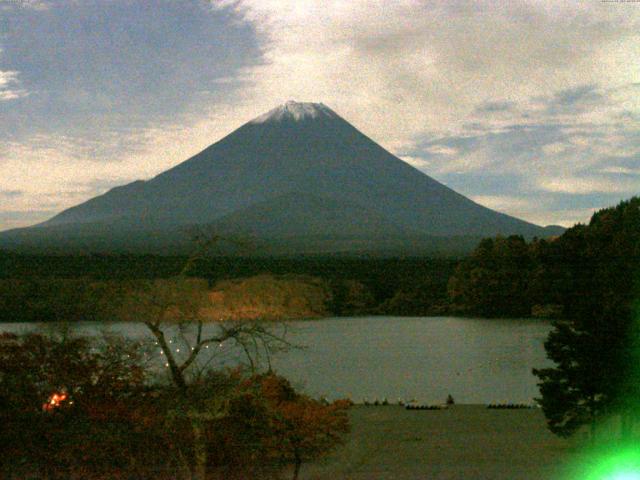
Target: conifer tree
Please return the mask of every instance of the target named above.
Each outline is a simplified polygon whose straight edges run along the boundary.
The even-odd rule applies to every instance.
[[[556,322],[545,344],[548,357],[555,363],[555,367],[533,370],[540,379],[541,403],[551,431],[563,436],[569,436],[584,424],[591,424],[593,433],[598,417],[604,414],[619,414],[622,418],[622,434],[627,435],[632,431],[640,396],[640,319],[637,301],[640,291],[640,198],[634,198],[615,207],[596,212],[588,226],[577,225],[559,238],[556,245],[567,283],[563,298],[565,318]]]

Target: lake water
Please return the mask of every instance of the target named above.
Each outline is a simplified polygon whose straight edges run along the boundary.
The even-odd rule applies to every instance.
[[[531,369],[547,366],[543,343],[551,327],[549,323],[538,320],[505,319],[501,320],[446,317],[344,317],[307,321],[286,322],[287,339],[294,344],[306,347],[277,354],[272,361],[275,370],[290,379],[295,386],[315,397],[324,396],[330,399],[348,397],[357,402],[387,398],[390,402],[414,400],[423,403],[442,403],[450,393],[458,403],[531,403],[539,394]],[[203,351],[213,364],[230,366],[238,362],[238,349],[224,343]],[[133,338],[151,338],[144,325],[133,323],[115,323],[109,325],[108,330]],[[0,324],[0,331],[28,331],[37,327],[32,324]],[[95,334],[101,329],[97,324],[84,323],[73,327],[81,334]],[[149,354],[161,370],[164,366],[163,357],[151,341]],[[176,349],[182,348],[179,357],[188,349],[177,332],[171,345]]]

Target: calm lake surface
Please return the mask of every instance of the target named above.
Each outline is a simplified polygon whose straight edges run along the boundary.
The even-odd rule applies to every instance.
[[[272,361],[274,369],[291,380],[295,386],[315,397],[324,396],[330,399],[348,397],[357,402],[387,398],[390,402],[414,400],[426,403],[442,403],[450,393],[458,403],[531,403],[539,394],[531,369],[547,366],[543,343],[551,327],[548,322],[536,320],[504,319],[500,320],[447,317],[344,317],[318,320],[286,322],[286,339],[296,345],[306,347],[276,354]],[[210,365],[231,366],[239,362],[238,348],[226,343],[204,350]],[[144,325],[133,323],[114,323],[105,328],[109,331],[138,339],[152,339]],[[0,331],[22,332],[41,328],[33,324],[0,324]],[[97,334],[105,325],[82,323],[73,327],[78,334]],[[161,372],[164,365],[163,357],[150,341],[149,358]],[[176,354],[181,357],[187,349],[177,331],[172,346],[182,351]]]

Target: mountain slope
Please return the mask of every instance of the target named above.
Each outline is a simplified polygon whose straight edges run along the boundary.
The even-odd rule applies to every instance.
[[[543,228],[480,206],[405,163],[368,138],[326,106],[319,104],[288,102],[283,105],[249,122],[193,157],[147,181],[138,181],[119,187],[63,212],[34,228],[0,234],[0,242],[18,236],[25,242],[32,234],[43,236],[42,229],[53,228],[63,236],[77,237],[82,231],[97,229],[107,236],[126,236],[128,231],[172,231],[192,224],[212,224],[229,231],[248,232],[257,237],[282,238],[310,235],[380,237],[415,235],[432,236],[488,236],[497,234],[549,235]]]

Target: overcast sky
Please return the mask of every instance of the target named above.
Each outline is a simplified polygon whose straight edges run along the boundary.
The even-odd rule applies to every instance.
[[[254,117],[288,100],[323,102],[384,147],[437,180],[484,205],[539,224],[586,223],[593,211],[640,193],[640,1],[511,1],[473,2],[283,0],[0,0],[0,229],[31,225],[117,185],[150,177],[188,158]]]

